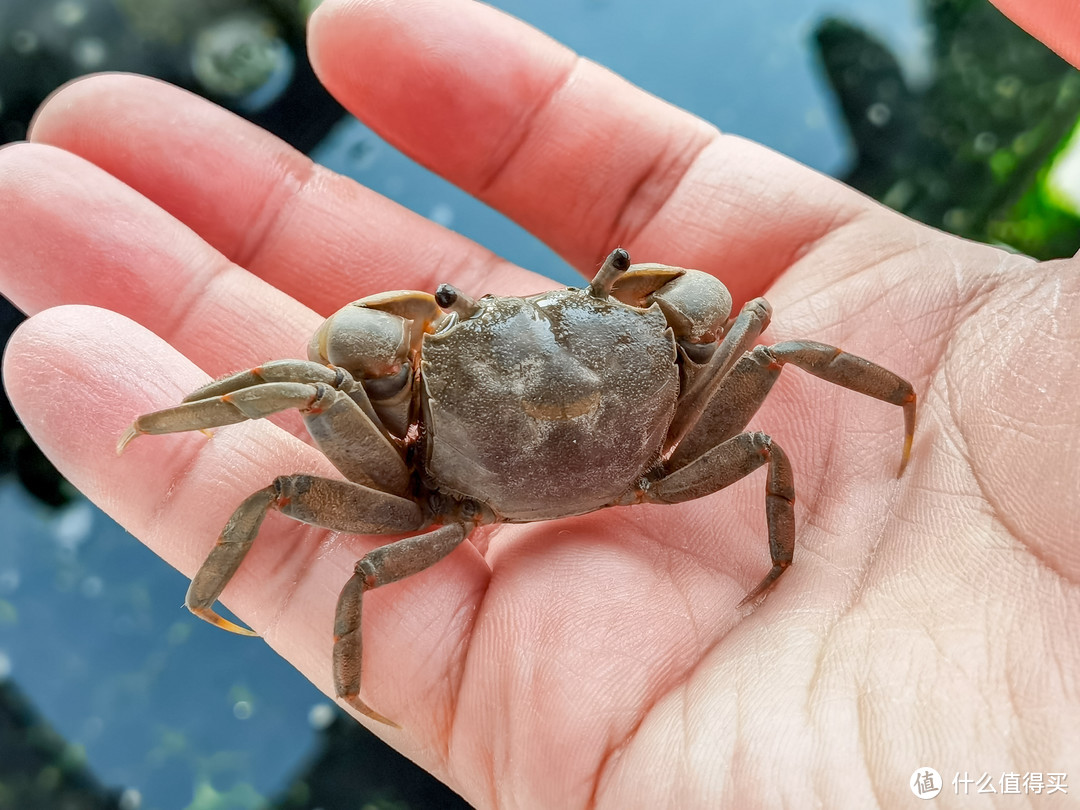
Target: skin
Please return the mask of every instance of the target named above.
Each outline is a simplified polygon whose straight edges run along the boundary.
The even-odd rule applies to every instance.
[[[1079,762],[1080,470],[1080,261],[1035,261],[950,237],[899,217],[833,181],[661,103],[502,13],[468,0],[327,0],[311,21],[311,54],[322,79],[346,106],[409,154],[522,223],[587,274],[619,243],[635,257],[715,272],[740,302],[765,292],[776,310],[766,341],[808,338],[839,345],[908,377],[921,398],[912,462],[901,480],[895,477],[903,430],[897,409],[787,370],[753,423],[782,442],[796,471],[798,544],[794,566],[756,611],[735,607],[768,568],[761,473],[719,494],[677,506],[636,506],[550,523],[496,527],[421,574],[369,594],[364,617],[366,698],[404,727],[374,730],[481,807],[910,807],[909,776],[926,764],[944,774],[1070,771]],[[324,458],[295,437],[297,418],[142,440],[117,459],[115,440],[135,415],[167,406],[212,377],[282,355],[298,356],[322,317],[361,295],[401,287],[431,290],[445,280],[470,293],[532,293],[549,285],[458,236],[320,168],[265,133],[199,99],[141,77],[99,76],[63,88],[44,105],[26,143],[0,150],[0,289],[33,317],[15,334],[5,355],[5,385],[27,427],[68,478],[167,561],[191,576],[236,504],[282,472],[333,473]],[[330,628],[337,592],[360,556],[383,540],[331,534],[271,515],[224,601],[323,690],[330,691]],[[1052,30],[1061,53],[1080,52],[1071,4],[1043,2],[1023,11],[1033,30]],[[967,806],[948,784],[937,806]],[[1077,806],[1075,785],[1054,807]]]

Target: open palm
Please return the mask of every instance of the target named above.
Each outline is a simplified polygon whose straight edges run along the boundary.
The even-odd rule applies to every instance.
[[[404,727],[375,730],[479,806],[608,807],[888,806],[903,800],[913,770],[927,764],[944,773],[1064,771],[1079,762],[1080,526],[1080,373],[1073,348],[1080,339],[1080,265],[1074,260],[1041,264],[920,227],[826,178],[673,109],[486,6],[462,0],[371,1],[324,3],[313,19],[311,49],[322,79],[344,104],[408,153],[517,220],[587,274],[617,244],[636,259],[705,269],[724,280],[738,302],[766,292],[775,310],[767,341],[809,337],[870,358],[910,379],[922,400],[911,466],[896,479],[904,430],[900,410],[788,370],[752,424],[782,443],[795,468],[798,497],[796,563],[762,605],[750,613],[735,606],[769,568],[761,472],[718,494],[688,504],[610,509],[575,519],[486,529],[430,570],[367,596],[364,699]],[[335,473],[288,419],[222,428],[211,441],[198,434],[142,439],[117,459],[115,441],[136,414],[172,405],[206,379],[269,359],[298,355],[323,316],[366,293],[450,282],[471,294],[536,292],[546,281],[312,163],[271,136],[195,97],[141,77],[100,76],[69,85],[46,104],[27,143],[0,153],[0,285],[32,317],[10,342],[4,371],[11,398],[36,440],[74,483],[169,562],[192,575],[236,504],[280,473]],[[361,555],[382,540],[330,534],[271,514],[224,601],[319,686],[330,693],[330,631],[337,592]]]

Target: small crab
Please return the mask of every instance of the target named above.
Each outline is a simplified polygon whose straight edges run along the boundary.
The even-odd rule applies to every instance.
[[[824,344],[803,340],[755,346],[772,313],[764,298],[755,298],[730,319],[731,297],[723,284],[707,273],[658,264],[631,265],[626,250],[615,249],[586,288],[567,288],[525,297],[485,296],[476,300],[446,283],[431,294],[409,290],[376,294],[352,303],[326,320],[309,343],[309,361],[279,360],[220,379],[189,394],[181,405],[138,417],[119,440],[118,452],[138,435],[207,429],[297,408],[316,444],[344,477],[340,480],[299,473],[281,476],[240,503],[188,590],[186,604],[193,613],[224,629],[251,634],[213,611],[215,602],[240,565],[270,508],[306,523],[355,534],[420,533],[375,549],[360,559],[338,598],[334,629],[333,679],[337,696],[371,719],[393,723],[360,700],[363,593],[426,569],[450,553],[480,524],[541,521],[583,514],[609,506],[689,501],[722,489],[767,463],[766,512],[772,568],[742,602],[754,601],[770,590],[792,561],[795,541],[793,473],[785,453],[767,434],[743,431],[787,362],[833,383],[902,407],[906,430],[900,473],[910,457],[917,400],[911,384],[883,367]]]

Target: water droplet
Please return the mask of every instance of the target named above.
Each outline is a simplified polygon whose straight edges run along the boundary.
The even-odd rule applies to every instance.
[[[1006,75],[999,78],[995,84],[995,90],[999,96],[1008,99],[1014,98],[1020,93],[1023,88],[1023,84],[1019,78],[1013,75]]]
[[[377,142],[372,138],[361,136],[349,145],[346,154],[352,171],[360,171],[370,168],[378,158],[379,147]]]
[[[971,219],[970,212],[962,208],[957,207],[947,210],[943,217],[943,221],[946,228],[953,233],[962,233],[971,226]]]
[[[998,142],[997,135],[993,132],[986,131],[978,133],[975,137],[973,144],[975,152],[981,155],[991,154],[997,148]]]
[[[89,537],[93,523],[93,509],[87,501],[76,501],[62,511],[53,522],[53,534],[56,541],[63,550],[74,551]]]
[[[80,588],[82,595],[88,598],[95,598],[101,595],[103,588],[103,583],[100,577],[91,575],[86,577],[82,582]]]
[[[274,23],[268,18],[251,14],[241,14],[222,19],[200,31],[196,38],[191,55],[191,66],[197,80],[209,93],[241,101],[245,109],[255,110],[265,108],[287,88],[293,75],[294,58],[289,48],[278,36]]]
[[[167,642],[171,645],[178,645],[187,641],[190,637],[192,630],[193,622],[186,621],[184,622],[175,622],[171,625],[166,633]]]
[[[23,29],[13,31],[10,41],[12,49],[19,55],[28,55],[34,52],[38,48],[39,42],[39,38],[34,32]]]
[[[76,65],[80,68],[86,70],[93,70],[103,66],[108,52],[104,41],[96,37],[84,37],[75,41],[72,47],[71,55]]]
[[[875,126],[881,127],[888,123],[891,119],[892,113],[891,108],[886,104],[882,102],[876,102],[867,109],[867,119]]]
[[[85,19],[87,13],[87,9],[85,5],[74,0],[62,0],[53,8],[53,18],[60,24],[66,26],[73,26],[81,22]]]
[[[20,574],[17,568],[7,568],[0,571],[0,593],[7,594],[15,592],[18,588],[20,583]]]
[[[454,219],[454,212],[450,205],[443,203],[437,203],[432,208],[428,216],[429,219],[437,224],[447,227],[451,225]]]
[[[336,709],[333,704],[323,702],[312,706],[308,714],[308,721],[312,728],[320,731],[326,729],[333,721],[337,713]]]
[[[233,707],[234,716],[238,719],[243,720],[249,719],[253,713],[253,708],[250,702],[246,700],[240,700],[235,703]]]
[[[829,122],[828,117],[823,107],[819,106],[815,106],[804,111],[804,122],[808,128],[816,130],[825,128]]]

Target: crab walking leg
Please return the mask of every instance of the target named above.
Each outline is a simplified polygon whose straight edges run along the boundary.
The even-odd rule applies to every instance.
[[[376,417],[369,416],[357,403],[353,396],[338,390],[326,389],[333,393],[316,401],[315,405],[302,414],[309,433],[321,451],[348,480],[370,486],[392,494],[403,495],[409,490],[411,480],[409,470],[398,450],[381,429]]]
[[[789,363],[830,382],[852,390],[902,407],[905,421],[905,437],[898,476],[902,474],[909,460],[915,426],[916,396],[909,382],[883,367],[829,345],[810,341],[787,341],[770,347],[758,346],[741,357],[717,388],[695,427],[673,451],[668,459],[668,469],[675,469],[685,466],[711,447],[743,430],[763,401],[785,364]]]
[[[318,387],[302,383],[281,382],[257,385],[220,396],[190,402],[139,416],[123,434],[117,445],[117,453],[123,452],[129,442],[140,435],[150,434],[157,435],[218,427],[261,418],[290,409],[308,409],[319,395]]]
[[[233,514],[222,531],[210,553],[190,583],[185,599],[185,605],[195,615],[222,629],[242,635],[257,636],[254,631],[236,624],[222,617],[214,611],[213,606],[226,585],[236,573],[259,529],[268,510],[273,504],[277,496],[274,486],[270,486],[256,492],[243,501]]]
[[[781,342],[767,349],[780,365],[790,363],[820,378],[865,395],[902,407],[905,421],[905,436],[901,462],[897,475],[902,475],[910,458],[916,419],[916,396],[910,382],[877,364],[829,345],[812,341],[800,340]]]
[[[716,398],[716,390],[736,362],[746,353],[770,322],[772,308],[764,298],[756,298],[746,303],[709,359],[703,364],[695,368],[687,390],[680,401],[668,433],[666,445],[670,448],[675,446],[694,428],[711,401]]]
[[[264,417],[286,410],[297,409],[303,414],[309,432],[320,449],[346,478],[390,493],[403,494],[409,486],[409,473],[401,455],[382,430],[360,385],[348,393],[324,382],[272,382],[240,387],[230,392],[194,400],[189,398],[231,379],[244,378],[253,372],[243,373],[198,390],[180,405],[138,417],[120,439],[117,449],[120,453],[137,435],[160,434],[206,429]],[[333,373],[329,368],[312,363],[307,365]]]
[[[291,382],[315,384],[320,382],[335,388],[341,388],[348,383],[356,385],[348,373],[337,367],[309,361],[288,359],[268,362],[244,371],[234,373],[216,380],[197,389],[183,398],[184,403],[217,397],[246,388],[250,388],[261,384],[279,382]]]
[[[742,432],[769,392],[779,375],[781,367],[763,347],[744,354],[720,383],[695,426],[674,449],[665,466],[672,471],[686,466],[715,446]]]
[[[373,719],[396,727],[395,723],[372,709],[359,698],[362,665],[362,640],[361,623],[363,594],[371,589],[397,581],[427,568],[444,558],[466,538],[473,528],[471,524],[454,523],[442,526],[430,532],[398,541],[371,551],[356,564],[354,574],[341,591],[335,617],[333,663],[333,677],[337,696],[361,713]]]
[[[413,501],[355,483],[302,474],[278,477],[271,485],[252,494],[233,513],[210,553],[190,584],[184,603],[192,613],[223,629],[247,635],[254,633],[219,616],[213,609],[214,604],[239,567],[251,546],[268,511],[274,509],[303,522],[355,534],[382,534],[412,531],[425,525],[425,517],[419,506]]]
[[[689,464],[660,478],[651,484],[645,494],[646,502],[677,503],[698,498],[724,488],[749,474],[767,462],[768,468],[766,483],[766,512],[772,569],[752,591],[740,602],[740,606],[749,603],[771,588],[792,561],[795,542],[794,506],[795,496],[792,469],[785,453],[767,434],[749,431],[730,438],[717,445]]]

